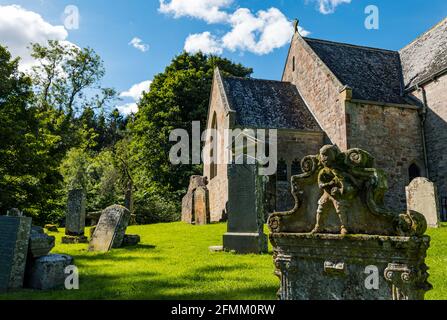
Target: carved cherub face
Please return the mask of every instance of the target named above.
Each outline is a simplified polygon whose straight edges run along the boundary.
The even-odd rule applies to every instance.
[[[338,153],[338,148],[335,146],[324,146],[320,151],[320,160],[322,164],[326,167],[328,167],[334,164],[336,160]]]

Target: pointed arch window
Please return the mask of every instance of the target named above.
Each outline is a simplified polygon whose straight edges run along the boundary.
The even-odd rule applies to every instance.
[[[217,141],[214,140],[217,138],[217,134],[213,134],[211,138],[213,140],[211,141],[210,142],[210,160],[211,158],[210,167],[210,179],[216,178],[218,169],[217,162],[215,158],[217,154]],[[217,116],[215,111],[213,115],[211,127],[215,133],[218,129],[217,124]]]
[[[421,177],[421,170],[418,165],[414,164],[411,164],[408,170],[409,180],[410,182],[414,180],[415,178],[420,177]]]

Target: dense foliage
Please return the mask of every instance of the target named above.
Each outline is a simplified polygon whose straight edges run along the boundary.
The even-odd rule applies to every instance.
[[[132,208],[141,223],[179,220],[180,200],[187,187],[190,175],[200,173],[201,167],[192,165],[180,166],[171,165],[168,158],[170,148],[169,135],[172,129],[179,128],[190,130],[192,121],[201,121],[203,129],[205,123],[214,68],[219,67],[224,74],[245,77],[251,74],[253,70],[219,57],[184,53],[176,57],[163,73],[157,75],[139,103],[139,113],[124,117],[115,107],[119,96],[114,89],[100,87],[105,71],[102,60],[92,49],[63,44],[56,41],[49,41],[48,45],[32,44],[32,54],[38,63],[28,75],[18,71],[19,59],[13,60],[6,48],[0,46],[0,214],[5,214],[10,208],[18,208],[34,218],[35,223],[59,222],[64,215],[68,189],[83,188],[87,195],[87,211],[98,211],[112,204],[133,204]]]

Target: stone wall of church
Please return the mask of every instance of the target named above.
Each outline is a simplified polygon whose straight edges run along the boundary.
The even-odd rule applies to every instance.
[[[294,200],[291,194],[291,186],[290,182],[293,174],[298,174],[302,171],[299,165],[299,172],[293,172],[296,164],[299,164],[304,157],[310,155],[318,154],[319,150],[324,144],[324,132],[305,132],[294,130],[278,130],[278,161],[285,161],[287,168],[287,181],[279,181],[276,178],[276,196],[275,211],[287,211],[292,209],[294,205]]]
[[[208,185],[210,201],[210,210],[211,222],[218,222],[225,216],[226,208],[226,204],[228,200],[228,190],[227,167],[224,163],[217,163],[217,175],[211,179],[211,165],[208,163],[204,163],[204,176],[208,177],[209,184]],[[229,127],[230,117],[226,112],[216,81],[215,80],[215,85],[213,85],[209,115],[208,125],[207,129],[211,128],[214,114],[216,115],[217,128],[219,132],[219,138],[217,146],[220,159],[223,159],[224,147],[224,130]]]
[[[440,200],[447,198],[447,75],[444,75],[434,81],[430,82],[424,86],[428,108],[425,126],[427,154],[428,158],[429,177],[437,186]],[[422,89],[414,92],[414,94],[421,102],[424,100]]]
[[[398,210],[405,210],[406,206],[405,188],[409,183],[409,168],[412,164],[416,164],[421,170],[422,175],[425,170],[421,130],[421,124],[417,109],[410,108],[388,107],[369,104],[365,104],[346,102],[346,109],[348,148],[361,148],[371,153],[376,158],[376,167],[384,169],[388,176],[389,191],[386,197],[386,204],[391,208]]]
[[[291,82],[296,85],[301,95],[311,109],[311,111],[332,143],[337,144],[340,148],[345,149],[346,145],[346,122],[344,110],[344,103],[340,99],[340,92],[342,85],[305,42],[297,32],[292,41],[283,76],[283,81]]]

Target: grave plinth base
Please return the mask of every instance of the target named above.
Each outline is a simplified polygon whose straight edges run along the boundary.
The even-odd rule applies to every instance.
[[[237,233],[227,232],[223,237],[223,247],[225,251],[234,251],[241,254],[258,254],[267,252],[267,236],[262,233]]]
[[[65,244],[73,244],[88,243],[89,241],[87,237],[83,235],[77,236],[71,236],[67,235],[63,237],[62,238],[62,243]]]
[[[277,296],[281,300],[423,300],[426,292],[433,287],[427,282],[428,268],[425,264],[426,253],[431,239],[427,236],[417,237],[396,237],[363,235],[305,234],[273,233],[270,238],[274,248],[274,261],[276,269],[275,273],[280,279],[280,289]]]

